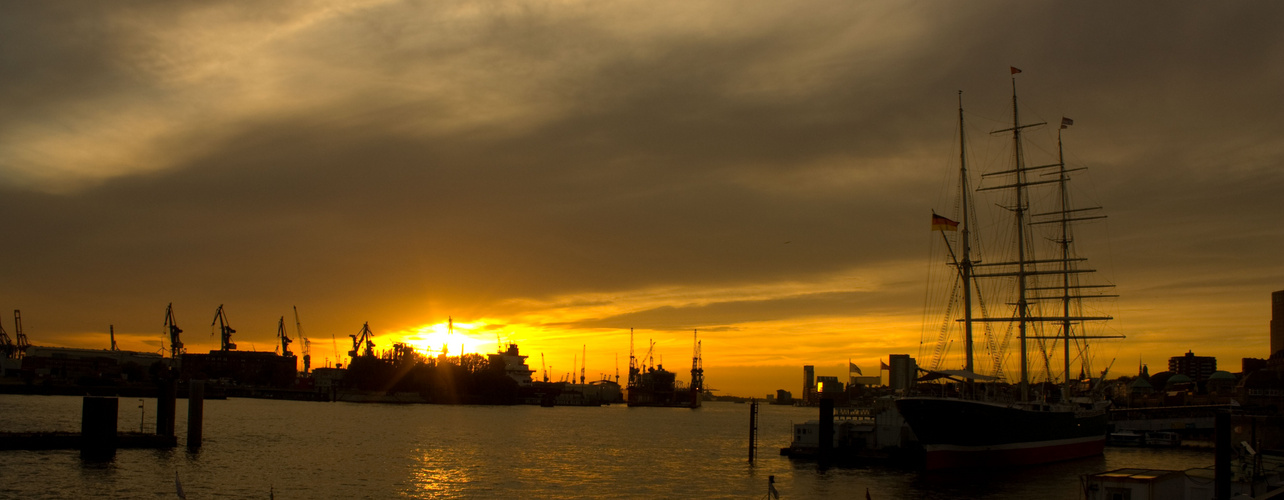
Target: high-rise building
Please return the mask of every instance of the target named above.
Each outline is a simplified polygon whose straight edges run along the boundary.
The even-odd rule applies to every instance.
[[[813,365],[804,365],[803,370],[804,379],[803,386],[803,400],[809,403],[813,401],[813,396],[815,392],[815,371]]]
[[[830,397],[837,394],[841,394],[844,390],[844,386],[838,379],[836,376],[820,376],[816,377],[817,385],[816,391],[821,395],[827,395]]]
[[[917,377],[917,367],[916,360],[907,354],[893,354],[889,356],[889,386],[894,390],[902,391],[913,387]]]
[[[1277,352],[1284,350],[1284,290],[1272,292],[1272,315],[1270,323],[1270,352],[1267,357],[1271,357]]]
[[[1195,381],[1200,382],[1207,380],[1210,375],[1217,370],[1215,357],[1199,356],[1195,356],[1190,350],[1183,356],[1171,357],[1169,361],[1169,371],[1180,374],[1185,375]]]

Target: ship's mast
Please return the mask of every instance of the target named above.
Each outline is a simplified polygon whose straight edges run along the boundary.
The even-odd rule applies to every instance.
[[[1029,316],[1028,303],[1026,295],[1027,277],[1026,266],[1025,227],[1024,184],[1026,177],[1024,170],[1024,162],[1018,106],[1014,73],[1012,77],[1013,133],[1016,183],[1015,190],[1016,202],[1014,208],[1017,241],[1018,275],[1018,330],[1020,349],[1020,385],[1022,401],[1029,401],[1029,383],[1027,343],[1027,320]]]
[[[1119,335],[1108,335],[1092,336],[1084,334],[1074,335],[1072,329],[1075,323],[1086,321],[1103,321],[1113,319],[1109,316],[1085,316],[1082,311],[1071,310],[1084,298],[1096,299],[1118,297],[1114,294],[1099,294],[1086,295],[1079,290],[1110,288],[1114,285],[1080,284],[1071,277],[1078,274],[1093,271],[1077,268],[1073,263],[1086,260],[1072,255],[1073,236],[1070,223],[1085,221],[1104,219],[1105,215],[1084,214],[1101,209],[1099,207],[1073,208],[1070,203],[1068,186],[1070,170],[1065,165],[1062,143],[1061,132],[1073,122],[1064,117],[1058,133],[1058,170],[1057,175],[1059,206],[1056,212],[1035,215],[1056,217],[1034,222],[1031,224],[1055,223],[1059,226],[1060,272],[1062,279],[1059,288],[1061,304],[1061,315],[1058,319],[1062,330],[1058,340],[1063,342],[1063,365],[1066,372],[1063,387],[1068,395],[1071,388],[1070,345],[1073,339],[1123,338]]]
[[[1064,125],[1058,131],[1058,160],[1059,166],[1058,175],[1059,207],[1061,213],[1060,236],[1059,240],[1062,262],[1062,309],[1063,319],[1062,323],[1064,366],[1065,373],[1064,378],[1063,393],[1068,396],[1071,390],[1070,374],[1071,312],[1070,279],[1071,268],[1070,255],[1070,231],[1067,219],[1069,208],[1068,192],[1066,188],[1068,178],[1064,159],[1061,134]]]
[[[995,271],[970,273],[972,278],[1016,278],[1015,317],[1020,347],[1020,392],[1022,401],[1030,401],[1028,341],[1050,339],[1063,342],[1063,361],[1066,371],[1065,388],[1070,388],[1070,345],[1075,339],[1122,338],[1118,335],[1092,336],[1072,333],[1073,325],[1081,322],[1111,320],[1111,316],[1087,316],[1075,309],[1081,299],[1114,297],[1115,295],[1083,295],[1079,289],[1108,288],[1114,285],[1080,285],[1071,276],[1094,271],[1078,268],[1074,263],[1085,259],[1073,256],[1070,223],[1105,218],[1099,215],[1083,215],[1079,213],[1100,208],[1071,209],[1067,187],[1070,170],[1066,168],[1058,131],[1058,162],[1053,164],[1026,166],[1021,135],[1024,128],[1043,126],[1045,122],[1021,124],[1014,76],[1021,71],[1012,67],[1012,86],[1013,126],[992,133],[1012,132],[1014,168],[1005,171],[985,173],[981,177],[1010,176],[1011,181],[1002,185],[982,187],[978,191],[1011,190],[1015,205],[1006,208],[1014,214],[1016,245],[1015,260],[982,264],[971,262],[970,266],[1003,267]],[[1036,259],[1033,253],[1033,230],[1029,227],[1036,224],[1059,224],[1060,235],[1051,239],[1060,245],[1059,256],[1049,259]],[[1031,214],[1027,190],[1031,185],[1059,184],[1057,207],[1052,212]],[[1043,299],[1059,299],[1061,307],[1055,315],[1034,314],[1030,304]],[[1043,323],[1059,325],[1062,330],[1059,334],[1045,336],[1028,330]],[[1040,286],[1032,280],[1037,275],[1061,275],[1061,281],[1052,286]],[[1030,180],[1031,173],[1053,168],[1058,169],[1044,175],[1057,177],[1049,180]],[[1011,318],[972,318],[972,322],[1012,321]],[[1060,296],[1040,296],[1040,292],[1056,292]],[[1071,124],[1070,120],[1063,118],[1062,128]]]
[[[1009,171],[992,173],[986,175],[998,175],[1013,174],[1014,182],[1008,185],[983,188],[983,190],[1004,189],[1011,189],[1015,199],[1014,205],[1008,208],[1014,215],[1016,242],[1017,247],[1015,261],[998,265],[1016,265],[1016,272],[1009,273],[989,274],[985,277],[1015,276],[1017,280],[1016,315],[1020,354],[1020,389],[1022,401],[1029,401],[1029,379],[1027,342],[1029,325],[1039,320],[1031,316],[1029,305],[1029,277],[1037,273],[1034,267],[1036,263],[1033,258],[1027,245],[1028,234],[1026,221],[1027,213],[1026,187],[1030,185],[1041,184],[1056,181],[1042,181],[1028,182],[1021,135],[1021,129],[1043,125],[1043,122],[1023,125],[1020,122],[1015,80],[1015,74],[1020,73],[1018,69],[1012,68],[1012,81],[1013,127],[1006,129],[998,130],[992,133],[1012,132],[1014,168]]]
[[[971,389],[974,381],[971,375],[974,371],[974,352],[971,289],[972,291],[972,262],[970,258],[970,250],[969,191],[966,157],[966,145],[964,131],[964,117],[961,99],[962,91],[959,90],[959,129],[960,151],[960,188],[962,211],[961,249],[962,259],[959,265],[963,286],[965,345],[965,369],[968,373],[967,382],[968,388]]]

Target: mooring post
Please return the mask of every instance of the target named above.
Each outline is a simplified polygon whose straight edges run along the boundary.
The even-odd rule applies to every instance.
[[[191,450],[200,449],[202,438],[203,414],[204,381],[200,380],[193,380],[189,381],[188,408],[187,447]]]
[[[82,402],[82,411],[81,454],[82,458],[98,459],[109,458],[114,455],[117,441],[118,398],[98,397],[85,396]]]
[[[172,379],[163,379],[158,385],[156,419],[156,435],[168,437],[175,437],[175,432],[177,385],[177,381]]]
[[[754,462],[756,449],[757,422],[758,408],[759,403],[755,400],[751,400],[749,407],[750,411],[749,428],[749,441],[748,460],[750,463]]]
[[[1216,412],[1215,419],[1215,449],[1214,486],[1215,500],[1231,500],[1231,459],[1232,455],[1231,432],[1231,410],[1223,409]]]
[[[819,413],[819,431],[818,454],[821,459],[828,458],[832,452],[834,431],[834,399],[825,397],[820,399]]]

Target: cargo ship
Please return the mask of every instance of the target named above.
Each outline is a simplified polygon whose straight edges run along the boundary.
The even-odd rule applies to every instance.
[[[676,379],[676,374],[654,364],[654,344],[652,340],[646,355],[641,358],[634,357],[631,331],[630,336],[630,356],[629,375],[625,393],[626,404],[630,407],[670,407],[697,408],[701,406],[703,387],[703,372],[701,354],[701,345],[696,331],[693,337],[693,353],[690,384],[684,384]]]

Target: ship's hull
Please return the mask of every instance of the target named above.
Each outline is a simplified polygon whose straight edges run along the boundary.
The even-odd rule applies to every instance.
[[[1099,455],[1103,452],[1106,434],[1106,416],[1104,411],[1060,411],[1036,407],[1025,407],[949,398],[905,398],[897,401],[898,408],[925,449],[925,466],[928,470],[966,467],[1031,465]]]
[[[701,399],[699,394],[693,391],[686,390],[664,391],[653,391],[632,387],[626,389],[626,404],[630,407],[664,407],[697,408],[701,407]]]

